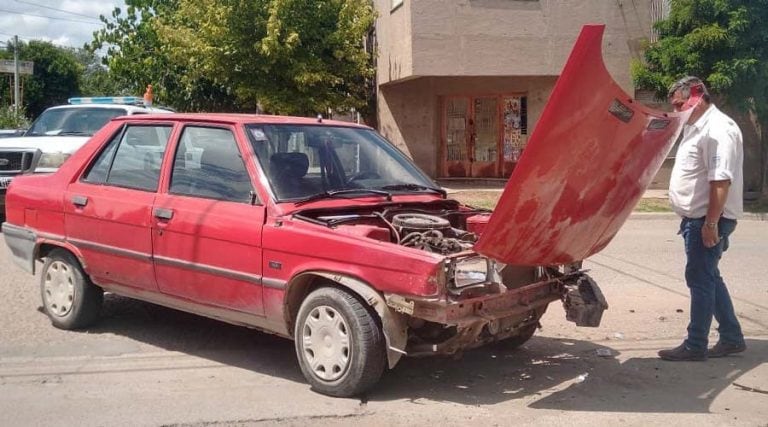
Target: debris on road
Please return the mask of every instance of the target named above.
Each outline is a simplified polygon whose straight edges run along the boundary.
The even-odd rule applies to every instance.
[[[601,349],[597,349],[596,352],[597,356],[602,357],[611,357],[612,355],[612,353],[610,349],[604,348],[599,348]]]
[[[734,382],[733,385],[734,386],[743,391],[747,391],[752,392],[763,394],[768,394],[768,391],[763,390],[756,388],[745,386]]]

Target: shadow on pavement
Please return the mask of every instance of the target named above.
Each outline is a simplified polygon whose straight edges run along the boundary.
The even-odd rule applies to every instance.
[[[748,350],[745,354],[701,362],[666,362],[656,358],[632,358],[622,362],[616,358],[617,351],[590,342],[534,336],[526,345],[516,351],[506,352],[489,347],[466,353],[461,360],[434,359],[406,359],[381,382],[380,386],[370,396],[371,400],[386,400],[408,398],[417,402],[421,399],[443,401],[472,405],[488,405],[521,398],[530,408],[577,411],[679,413],[708,413],[711,404],[718,395],[737,381],[741,375],[768,361],[768,340],[747,340]],[[598,350],[604,352],[610,349],[611,357],[599,357]]]
[[[586,381],[550,395],[531,404],[531,408],[557,409],[571,411],[646,412],[663,413],[709,413],[712,402],[725,390],[730,387],[739,388],[739,377],[768,361],[768,340],[747,340],[748,352],[723,358],[710,359],[705,362],[668,362],[655,358],[631,358],[621,363],[616,360],[603,366]]]
[[[739,382],[739,377],[768,360],[768,340],[747,340],[748,350],[745,354],[701,362],[665,362],[655,358],[631,358],[622,362],[616,358],[618,351],[591,342],[536,336],[517,350],[505,350],[503,343],[470,351],[460,357],[404,358],[395,369],[386,373],[380,382],[363,400],[378,401],[409,400],[414,403],[434,401],[471,405],[489,405],[520,399],[530,408],[570,411],[708,413],[711,404],[721,392]],[[292,341],[279,337],[115,295],[106,295],[102,321],[86,332],[92,334],[115,334],[170,351],[174,351],[294,382],[306,383],[299,369]],[[632,344],[623,340],[622,346]]]
[[[112,334],[125,337],[166,350],[178,352],[224,364],[300,383],[306,383],[297,363],[293,342],[277,336],[152,304],[112,294],[106,294],[101,319],[92,327],[82,332],[92,334]]]

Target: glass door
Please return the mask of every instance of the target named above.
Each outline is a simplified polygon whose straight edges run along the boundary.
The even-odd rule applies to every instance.
[[[443,176],[450,177],[466,177],[470,175],[469,137],[470,139],[469,124],[469,98],[460,97],[462,98],[450,98],[446,100],[444,112],[443,141]]]
[[[463,96],[446,98],[443,107],[441,177],[509,177],[527,142],[527,99],[525,95],[496,95],[492,96]]]
[[[470,158],[470,176],[475,177],[497,177],[497,168],[499,157],[499,143],[500,139],[499,126],[499,115],[497,97],[479,97],[474,99],[473,117],[471,120],[471,129],[472,133],[470,139],[472,156]]]

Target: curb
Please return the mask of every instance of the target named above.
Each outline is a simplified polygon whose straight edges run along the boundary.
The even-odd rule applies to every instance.
[[[628,219],[631,220],[664,220],[681,219],[678,215],[671,212],[632,212]],[[768,213],[759,213],[745,212],[739,221],[768,221]]]

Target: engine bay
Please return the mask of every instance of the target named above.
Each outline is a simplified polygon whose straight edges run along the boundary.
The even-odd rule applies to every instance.
[[[346,210],[342,212],[326,210],[303,211],[295,215],[296,218],[323,225],[341,232],[391,243],[439,254],[447,255],[470,250],[479,237],[490,216],[490,211],[461,205],[457,202],[448,200],[433,204],[409,205],[405,204],[387,205],[372,209],[350,211]]]

